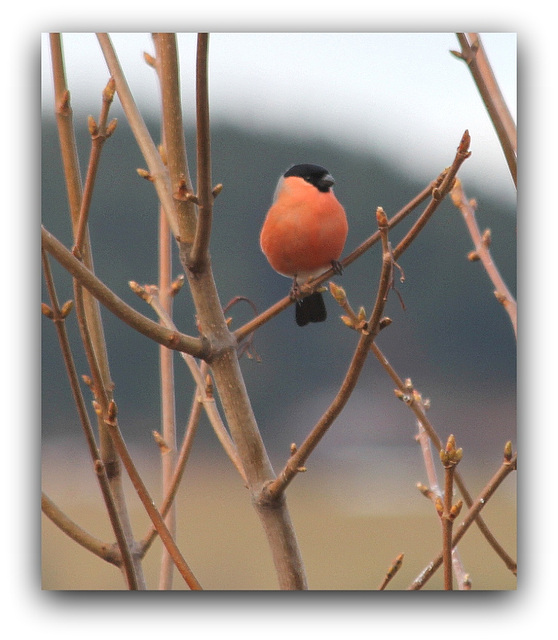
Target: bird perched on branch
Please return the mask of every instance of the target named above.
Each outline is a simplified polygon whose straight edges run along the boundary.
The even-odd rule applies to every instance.
[[[297,164],[287,170],[279,180],[275,191],[273,203],[268,212],[261,231],[260,240],[261,249],[276,272],[293,279],[292,295],[296,298],[296,322],[300,327],[312,322],[323,322],[326,318],[326,307],[320,291],[299,299],[299,286],[331,267],[337,273],[341,273],[339,259],[343,250],[348,231],[348,226],[344,209],[335,196],[332,189],[335,180],[324,167],[314,164]]]

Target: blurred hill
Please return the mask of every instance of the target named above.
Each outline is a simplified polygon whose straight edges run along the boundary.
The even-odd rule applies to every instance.
[[[386,312],[394,321],[377,341],[402,378],[410,376],[419,389],[433,400],[432,414],[442,437],[453,431],[474,447],[514,438],[516,361],[514,336],[507,316],[493,296],[491,285],[480,263],[468,263],[466,256],[473,246],[459,212],[447,200],[400,261],[406,280],[396,286],[405,303],[405,311],[392,291]],[[319,139],[288,139],[274,134],[240,128],[229,123],[215,123],[212,130],[213,182],[225,185],[215,204],[212,255],[215,276],[223,305],[236,295],[248,296],[261,311],[288,292],[290,282],[274,273],[259,250],[258,235],[279,175],[291,164],[311,161],[326,166],[336,179],[335,193],[346,208],[350,226],[346,254],[375,231],[375,208],[381,205],[390,217],[425,186],[373,154],[354,153]],[[265,442],[283,458],[291,441],[300,441],[331,400],[347,369],[358,336],[339,322],[340,309],[328,294],[328,322],[299,329],[291,308],[257,332],[254,346],[262,361],[243,359],[242,367]],[[120,119],[116,133],[105,145],[89,218],[96,274],[130,305],[153,318],[153,312],[128,289],[128,281],[157,282],[157,202],[153,186],[137,176],[136,168],[146,166],[124,119]],[[150,442],[152,429],[159,429],[157,346],[102,311],[121,425],[125,436],[140,442]],[[324,439],[322,455],[331,447],[361,447],[373,444],[391,445],[410,441],[415,427],[407,409],[393,398],[391,383],[371,357],[355,393],[332,433]],[[47,439],[80,432],[52,325],[44,319],[42,337],[42,405],[43,437]],[[71,232],[55,122],[46,118],[42,128],[42,220],[46,228],[71,247]],[[477,198],[479,226],[492,229],[494,259],[512,292],[516,286],[516,211],[478,191],[473,184],[464,184],[467,196]],[[347,290],[352,306],[372,308],[381,258],[377,246],[344,272],[339,280]],[[194,388],[178,357],[175,366],[179,388],[177,414],[183,426]],[[186,287],[175,302],[175,321],[181,330],[195,334],[194,311]],[[81,166],[84,174],[90,145],[85,122],[76,122]],[[73,297],[70,280],[60,269],[54,268],[60,301]],[[234,327],[251,317],[248,304],[232,309]],[[74,353],[80,374],[88,371],[78,341]],[[390,234],[393,245],[406,232],[410,223],[406,221]],[[448,165],[452,160],[458,140],[447,140]],[[67,324],[72,336],[77,337],[74,313]],[[156,142],[160,138],[156,123],[147,122]],[[187,141],[190,157],[195,156],[191,135]],[[212,440],[209,429],[201,429],[200,437]],[[182,271],[175,256],[175,276]]]

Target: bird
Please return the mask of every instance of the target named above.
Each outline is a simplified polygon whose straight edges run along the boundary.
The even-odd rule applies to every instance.
[[[296,299],[295,318],[298,326],[325,321],[327,314],[325,305],[321,292],[315,292],[305,297],[299,298],[299,286],[332,267],[338,275],[342,270],[339,261],[348,234],[348,225],[345,211],[333,192],[334,179],[327,169],[317,164],[294,164],[279,178],[271,206],[265,218],[260,235],[260,246],[272,268],[280,274],[292,279],[291,295]]]

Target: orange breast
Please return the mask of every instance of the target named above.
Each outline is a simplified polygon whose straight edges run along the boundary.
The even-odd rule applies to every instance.
[[[348,228],[345,211],[331,190],[325,193],[320,192],[312,185],[297,177],[288,177],[283,182],[283,187],[276,201],[269,210],[261,232],[260,241],[262,250],[273,268],[281,274],[290,277],[297,275],[300,280],[317,275],[331,266],[331,262],[341,256],[347,236]]]

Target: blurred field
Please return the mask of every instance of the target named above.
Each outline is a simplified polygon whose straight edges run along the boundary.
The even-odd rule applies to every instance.
[[[392,560],[401,552],[405,553],[404,566],[388,588],[403,590],[441,549],[440,526],[431,504],[418,493],[413,484],[424,479],[417,448],[399,452],[399,465],[388,459],[390,451],[375,452],[364,467],[356,456],[352,469],[347,461],[332,462],[319,459],[290,486],[288,502],[302,551],[310,587],[314,590],[369,590],[377,588]],[[276,590],[276,580],[266,541],[246,491],[226,459],[216,454],[202,460],[196,455],[187,469],[179,496],[179,547],[205,590]],[[49,446],[43,450],[43,489],[57,505],[89,532],[105,540],[113,540],[94,477],[83,451],[65,445],[57,447]],[[120,571],[86,552],[42,516],[42,588],[48,590],[117,590],[125,588]],[[459,547],[464,566],[471,576],[473,589],[507,590],[516,588],[516,581],[473,526]],[[515,480],[512,474],[482,512],[494,534],[513,557],[516,552]],[[134,451],[133,455],[156,502],[159,498],[157,457],[153,450],[151,462],[145,453]],[[149,520],[128,482],[132,522],[137,537],[144,536]],[[144,563],[149,589],[157,589],[161,545],[157,539]],[[465,475],[471,490],[478,491],[497,468],[496,467]],[[442,576],[440,570],[427,585],[427,589],[440,589]],[[176,573],[174,589],[184,589],[182,578]]]

